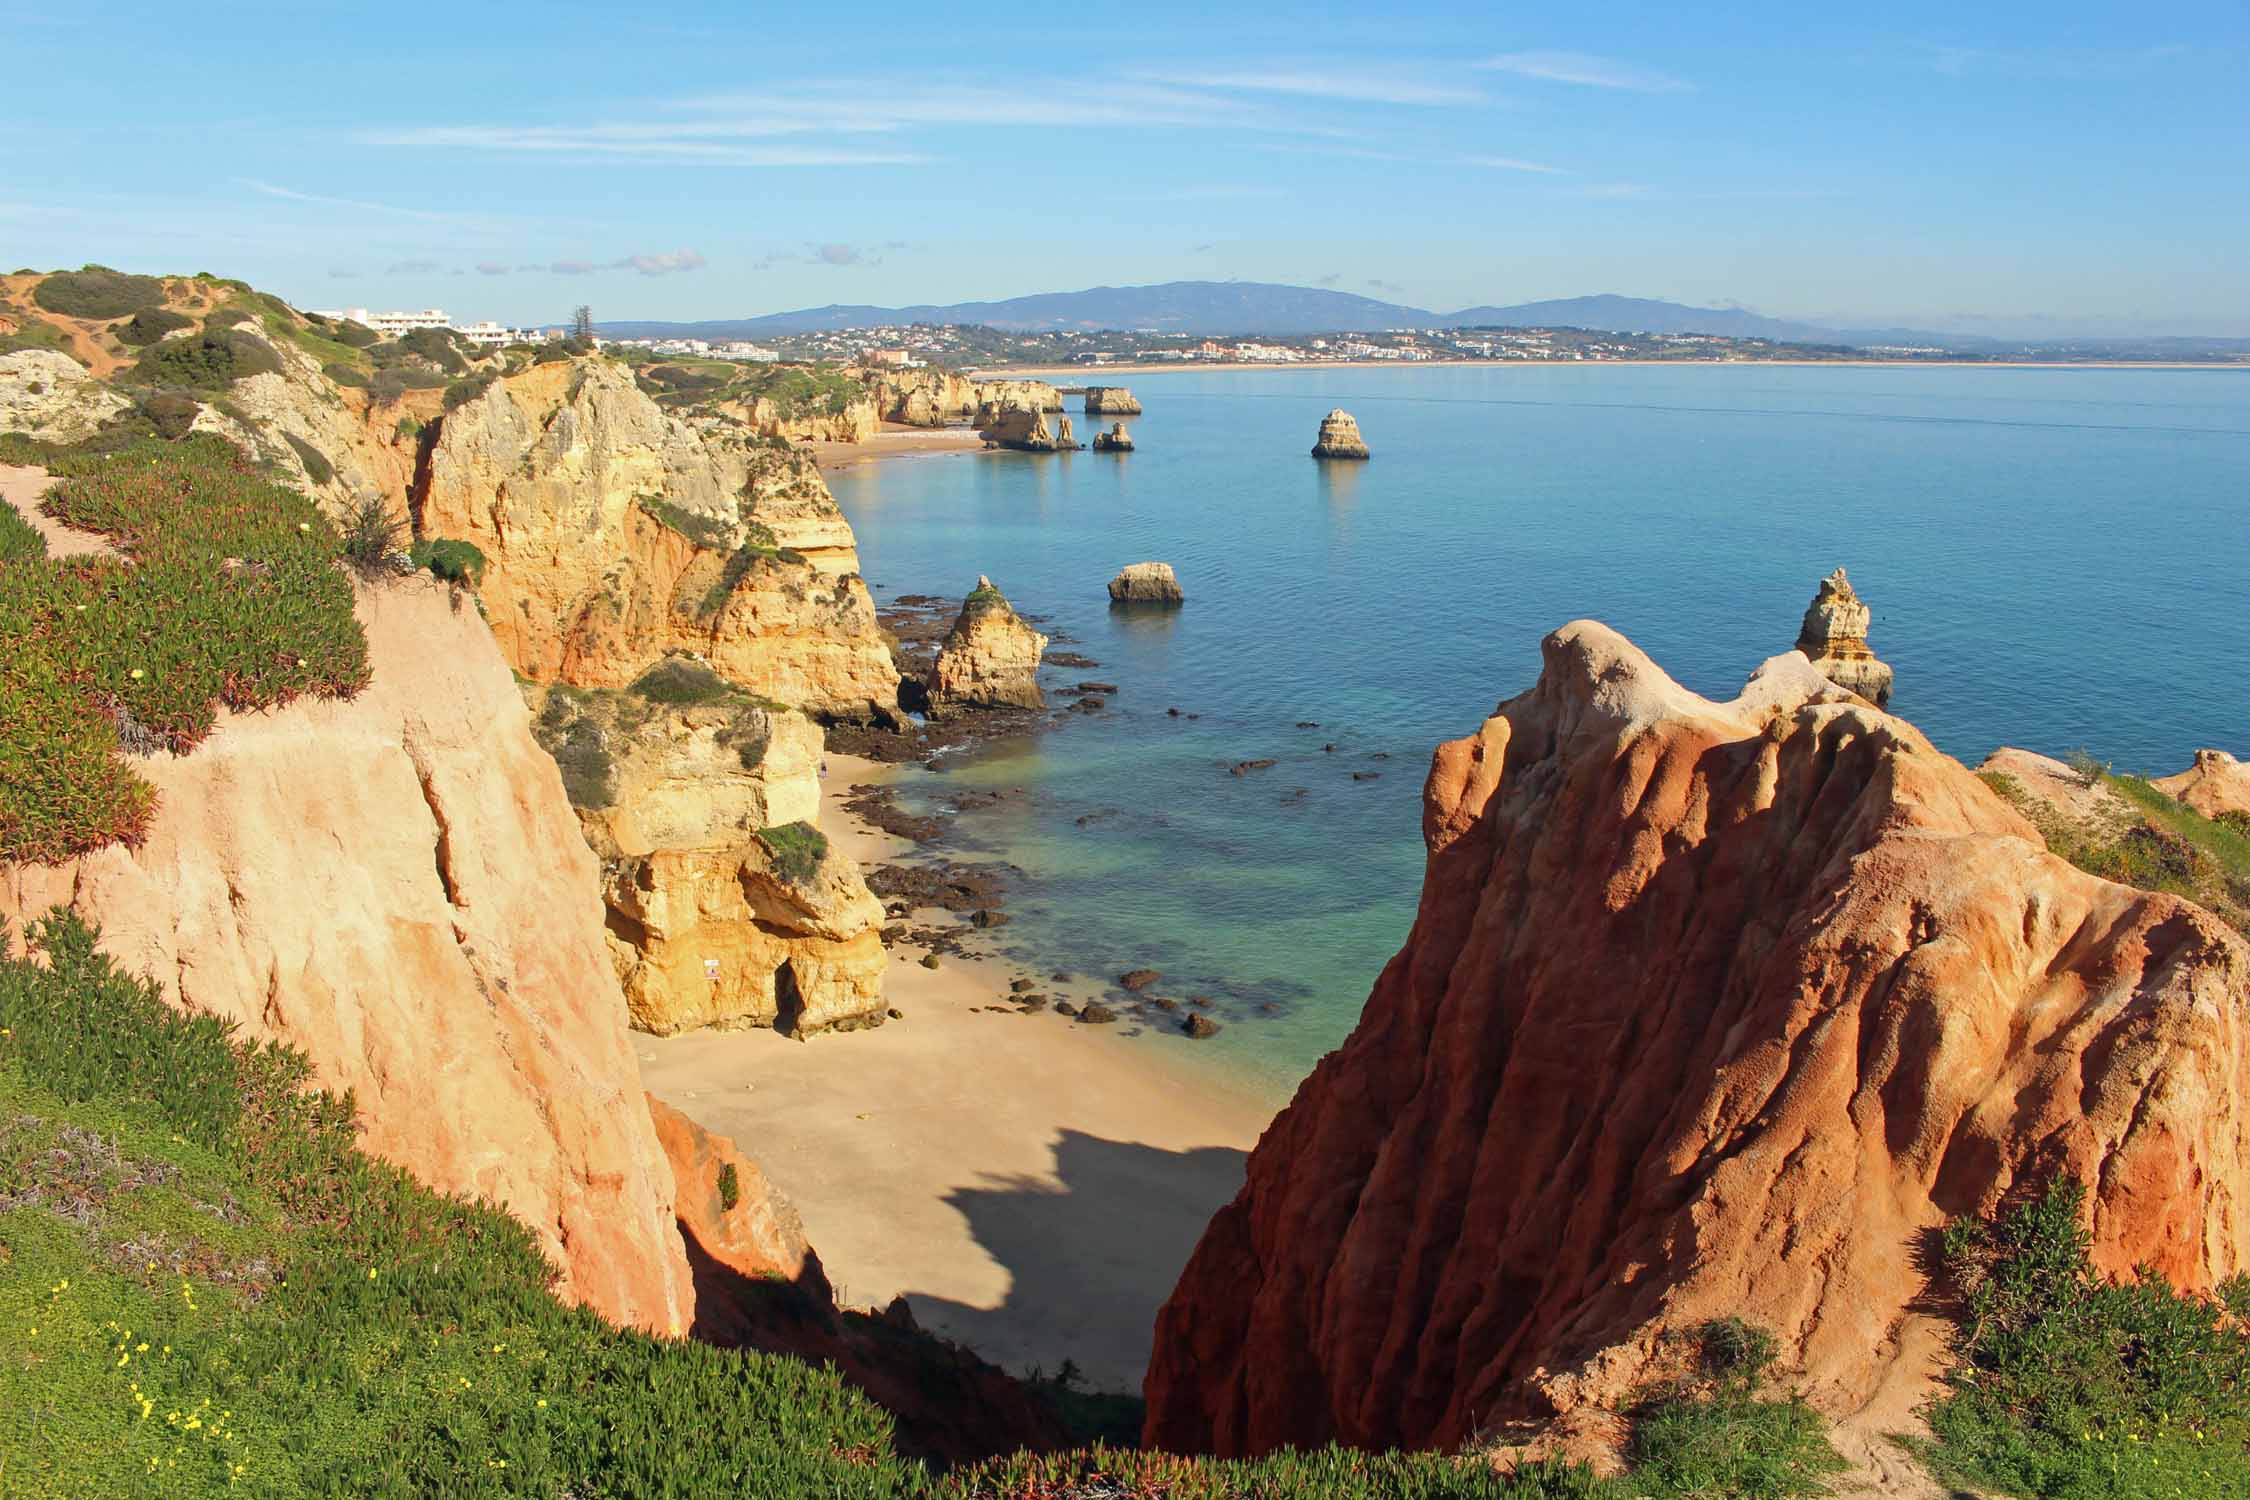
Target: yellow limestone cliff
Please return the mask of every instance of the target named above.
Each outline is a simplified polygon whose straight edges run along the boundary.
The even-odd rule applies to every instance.
[[[415,482],[413,505],[418,533],[470,541],[489,561],[481,591],[504,655],[528,677],[589,687],[622,687],[666,654],[693,653],[743,689],[827,718],[889,718],[895,707],[898,677],[857,567],[850,529],[805,454],[710,423],[702,428],[661,411],[616,362],[592,358],[538,365],[494,384],[444,417]]]
[[[136,762],[161,798],[151,835],[140,849],[108,848],[61,867],[0,867],[0,915],[10,924],[68,905],[100,927],[103,945],[127,970],[151,975],[180,1003],[305,1050],[324,1086],[355,1092],[366,1146],[439,1190],[494,1198],[527,1224],[562,1271],[561,1292],[622,1323],[682,1332],[693,1310],[689,1269],[674,1226],[672,1174],[649,1117],[604,934],[594,858],[579,835],[553,761],[537,746],[511,677],[472,606],[426,580],[361,595],[373,673],[371,685],[349,702],[302,702],[268,714],[230,715],[194,754]]]
[[[884,1019],[882,909],[853,863],[829,850],[811,826],[818,814],[822,731],[806,717],[729,691],[697,664],[673,661],[628,693],[533,687],[537,734],[563,768],[564,783],[600,863],[611,951],[635,1027],[662,1035],[705,1026],[771,1026],[796,1035],[877,1025]],[[690,704],[655,700],[696,696]]]

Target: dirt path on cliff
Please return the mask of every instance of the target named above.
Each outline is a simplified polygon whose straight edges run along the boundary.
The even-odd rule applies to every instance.
[[[0,464],[0,500],[14,507],[45,540],[49,558],[115,553],[115,549],[100,535],[71,528],[44,515],[38,508],[39,499],[56,481],[42,468]]]

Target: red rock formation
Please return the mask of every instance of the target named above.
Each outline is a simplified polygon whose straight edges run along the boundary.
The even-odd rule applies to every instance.
[[[2091,878],[2045,853],[2033,828],[1911,726],[1837,690],[1793,654],[1770,661],[1732,704],[1691,695],[1606,626],[1581,621],[1548,638],[1540,683],[1436,755],[1426,794],[1427,871],[1417,920],[1345,1045],[1321,1064],[1252,1154],[1243,1193],[1215,1219],[1158,1321],[1146,1437],[1168,1448],[1242,1453],[1333,1438],[1368,1446],[1454,1444],[1504,1421],[1589,1413],[1631,1391],[1665,1329],[1736,1314],[1773,1328],[1814,1401],[1832,1415],[1904,1424],[1942,1356],[1944,1327],[1916,1304],[1932,1230],[2061,1172],[2089,1179],[2096,1259],[2111,1273],[2146,1264],[2197,1287],[2246,1267],[2244,1002],[2250,951],[2199,907]]]
[[[2207,817],[2217,818],[2229,812],[2250,814],[2250,766],[2227,752],[2214,749],[2198,749],[2190,769],[2154,782],[2155,786]]]

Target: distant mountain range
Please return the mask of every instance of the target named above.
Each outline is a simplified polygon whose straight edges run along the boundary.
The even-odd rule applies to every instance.
[[[1296,335],[1337,332],[1372,332],[1405,327],[1561,327],[1643,333],[1700,333],[1788,342],[1855,346],[1908,344],[1987,352],[2037,344],[2088,349],[2177,345],[2179,352],[2250,348],[2250,340],[2089,338],[2025,340],[1901,328],[1838,328],[1772,318],[1737,308],[1701,308],[1665,301],[1607,294],[1500,306],[1484,305],[1443,313],[1322,288],[1251,282],[1182,281],[1139,287],[1098,287],[1079,291],[1043,293],[995,301],[897,307],[834,305],[747,318],[690,322],[622,321],[599,324],[603,335],[624,338],[675,337],[719,340],[921,323],[985,326],[1014,333],[1122,331],[1198,335]]]

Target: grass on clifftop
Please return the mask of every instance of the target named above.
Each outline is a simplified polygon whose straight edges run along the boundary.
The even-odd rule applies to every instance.
[[[1936,1465],[1942,1476],[2042,1500],[2237,1500],[2250,1492],[2250,1278],[2236,1277],[2209,1299],[2181,1293],[2152,1271],[2125,1285],[2106,1281],[2090,1267],[2088,1235],[2081,1226],[2085,1187],[2067,1180],[1996,1218],[1958,1221],[1947,1233],[1944,1250],[1948,1275],[1964,1294],[1959,1360],[1947,1398],[1932,1411]]]
[[[268,479],[230,444],[200,436],[176,444],[143,439],[106,453],[65,454],[50,463],[64,481],[49,491],[42,508],[63,522],[108,536],[125,556],[51,560],[25,551],[20,536],[0,551],[0,768],[0,862],[56,862],[113,842],[135,843],[145,833],[154,795],[118,752],[189,751],[209,732],[219,706],[257,710],[299,698],[349,696],[367,681],[367,654],[333,530],[309,499]]]

